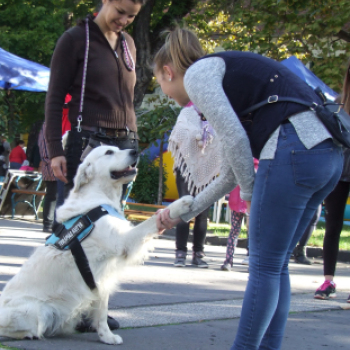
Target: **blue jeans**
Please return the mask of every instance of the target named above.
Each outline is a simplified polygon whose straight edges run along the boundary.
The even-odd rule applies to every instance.
[[[254,186],[250,216],[249,249],[250,258],[249,263],[249,279],[244,297],[241,317],[236,338],[231,350],[248,350],[265,349],[276,350],[280,349],[289,311],[290,301],[290,286],[288,266],[289,259],[292,251],[303,234],[318,206],[322,201],[333,189],[339,180],[342,170],[343,158],[341,149],[329,138],[308,151],[301,143],[292,124],[282,124],[275,158],[271,160],[260,160]]]

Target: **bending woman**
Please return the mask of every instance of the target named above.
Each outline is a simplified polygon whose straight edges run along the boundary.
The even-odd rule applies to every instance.
[[[265,100],[276,101],[276,96],[293,97],[311,102],[322,103],[320,99],[310,87],[287,68],[274,60],[249,52],[227,51],[203,57],[197,54],[199,42],[194,34],[184,29],[177,29],[169,34],[166,42],[155,57],[155,75],[163,91],[183,106],[191,100],[204,115],[215,130],[223,146],[223,162],[219,177],[196,197],[190,213],[182,216],[183,221],[187,221],[230,191],[238,184],[241,188],[240,197],[246,201],[250,217],[250,274],[244,298],[242,313],[237,334],[232,349],[280,349],[290,306],[290,286],[288,264],[291,253],[306,228],[319,204],[332,190],[338,181],[341,173],[343,160],[341,148],[334,143],[331,136],[314,112],[299,104],[288,102],[269,103],[249,114],[242,116],[244,110]],[[172,227],[180,221],[169,218],[169,211],[165,210],[157,215],[158,230]],[[253,156],[260,160],[257,174],[254,173]]]

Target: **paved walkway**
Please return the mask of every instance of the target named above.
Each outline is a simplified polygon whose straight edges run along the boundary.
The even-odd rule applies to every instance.
[[[248,276],[248,267],[240,265],[246,250],[238,248],[234,261],[233,271],[227,272],[219,271],[225,255],[225,246],[206,246],[208,269],[200,269],[189,266],[182,268],[173,268],[174,252],[174,241],[165,239],[153,239],[154,248],[144,265],[132,267],[124,271],[120,278],[120,291],[110,297],[109,314],[117,318],[122,328],[117,332],[124,340],[123,349],[138,350],[170,350],[174,349],[194,350],[213,350],[230,349],[238,326],[243,296]],[[321,260],[314,259],[314,264],[310,266],[299,265],[291,262],[290,267],[292,291],[291,310],[282,350],[303,349],[317,350],[327,347],[333,350],[350,348],[349,328],[350,306],[346,301],[350,291],[350,264],[337,263],[337,298],[330,301],[313,300],[313,293],[323,281]],[[41,224],[19,220],[0,219],[0,291],[7,281],[17,272],[36,246],[42,245],[47,234],[41,231]],[[99,342],[96,333],[82,334],[78,333],[70,336],[46,339],[38,341],[15,341],[0,337],[0,345],[18,349],[36,350],[47,349],[107,349],[112,347]]]

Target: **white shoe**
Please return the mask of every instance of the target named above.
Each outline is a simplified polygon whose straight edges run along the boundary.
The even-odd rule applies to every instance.
[[[244,265],[249,265],[249,256],[248,256],[244,259],[243,260],[241,264]]]

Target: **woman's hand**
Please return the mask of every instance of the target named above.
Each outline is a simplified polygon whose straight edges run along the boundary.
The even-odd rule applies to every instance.
[[[180,217],[175,219],[170,218],[170,210],[168,209],[159,209],[156,213],[156,217],[157,227],[159,231],[159,235],[163,233],[165,229],[170,229],[175,226],[182,221]]]
[[[51,167],[56,178],[66,183],[68,182],[66,178],[67,174],[66,162],[66,158],[63,156],[59,156],[51,159]]]

